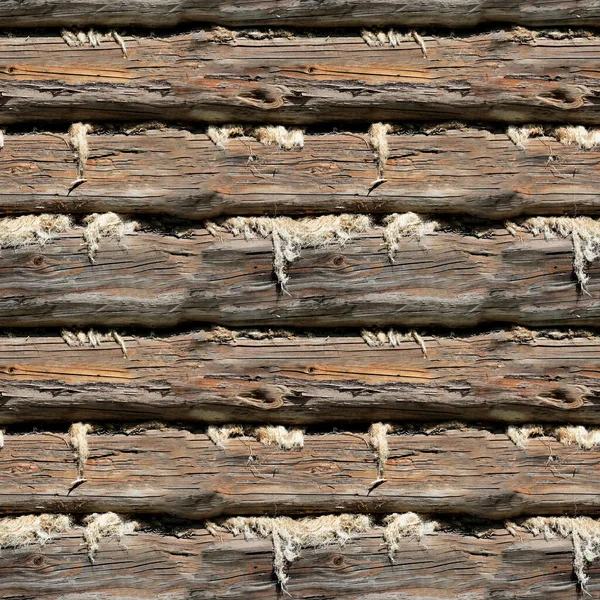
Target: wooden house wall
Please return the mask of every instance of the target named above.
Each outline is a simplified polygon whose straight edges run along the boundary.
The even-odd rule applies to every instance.
[[[388,600],[600,598],[600,404],[600,222],[599,3],[590,1],[415,0],[411,5],[388,0],[128,1],[5,0],[0,6],[0,430],[0,598],[69,600],[296,598]],[[365,526],[305,534],[317,520],[348,514]],[[413,524],[394,531],[398,519]]]

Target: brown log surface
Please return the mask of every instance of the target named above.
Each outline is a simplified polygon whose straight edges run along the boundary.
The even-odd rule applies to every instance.
[[[303,250],[303,256],[289,267],[290,282],[284,294],[278,288],[272,272],[272,244],[270,239],[245,241],[224,233],[220,239],[203,230],[189,230],[185,238],[146,233],[128,236],[123,241],[103,240],[94,263],[89,260],[80,229],[72,229],[41,248],[3,249],[0,255],[0,327],[63,326],[132,326],[167,327],[188,322],[208,322],[234,326],[291,326],[326,327],[399,325],[411,327],[470,327],[489,322],[515,323],[529,326],[600,325],[600,268],[592,264],[587,292],[582,294],[572,276],[572,241],[536,238],[527,233],[515,238],[504,230],[492,230],[478,237],[451,233],[432,234],[421,240],[405,239],[392,264],[382,244],[382,229],[361,234],[345,246]]]
[[[148,431],[142,434],[88,435],[89,455],[84,473],[85,482],[72,488],[77,476],[75,454],[67,443],[68,435],[44,434],[7,435],[0,456],[0,511],[8,513],[26,513],[34,507],[41,512],[91,513],[112,511],[130,515],[170,515],[182,518],[199,519],[233,515],[303,515],[319,513],[363,512],[378,514],[411,511],[419,513],[467,515],[495,519],[532,515],[577,514],[600,514],[600,451],[563,446],[551,438],[530,439],[523,448],[516,447],[505,434],[475,429],[450,430],[436,434],[388,434],[389,456],[385,467],[383,484],[372,486],[378,477],[376,456],[365,433],[305,435],[303,449],[287,451],[246,438],[227,440],[224,450],[215,446],[205,434],[169,429]]]
[[[600,210],[600,153],[563,145],[551,138],[531,139],[520,149],[504,134],[475,129],[451,130],[440,133],[388,135],[389,157],[385,170],[385,184],[371,189],[377,177],[375,156],[366,133],[306,135],[303,150],[286,151],[274,146],[264,146],[251,137],[229,140],[223,149],[214,145],[205,134],[171,129],[148,131],[142,134],[88,135],[90,154],[85,171],[85,183],[71,190],[77,175],[75,155],[69,146],[68,136],[42,134],[7,135],[0,156],[0,171],[4,173],[0,199],[1,213],[51,212],[115,212],[123,214],[167,214],[192,220],[233,215],[350,212],[386,213],[412,211],[424,214],[467,214],[491,220],[535,214],[598,214]]]
[[[288,566],[289,581],[287,588],[292,598],[343,598],[359,600],[433,599],[446,600],[467,596],[470,600],[487,600],[494,597],[535,600],[576,600],[582,597],[572,575],[572,543],[569,539],[546,541],[526,533],[515,539],[504,529],[493,529],[483,538],[443,532],[418,541],[410,537],[402,542],[393,564],[382,545],[381,528],[357,536],[345,545],[303,550],[301,557]],[[93,564],[88,560],[79,529],[62,534],[42,548],[4,549],[0,555],[0,591],[4,598],[40,598],[58,600],[96,600],[109,597],[115,600],[144,600],[161,598],[276,600],[283,594],[275,583],[272,570],[272,540],[245,540],[223,533],[218,540],[203,529],[191,528],[185,538],[142,532],[124,538],[120,543],[112,539],[103,539]],[[600,568],[597,562],[586,568],[590,578],[587,589],[592,598],[600,597]]]
[[[516,0],[414,0],[410,3],[399,3],[392,0],[310,0],[302,2],[295,0],[184,0],[116,0],[100,6],[92,0],[4,0],[0,9],[0,27],[72,26],[77,25],[170,27],[188,22],[208,22],[237,26],[293,26],[324,27],[383,25],[466,27],[492,22],[516,23],[529,26],[560,25],[600,25],[600,10],[593,0],[528,0],[520,2]]]
[[[538,39],[535,44],[514,42],[507,31],[463,37],[423,37],[428,49],[428,59],[414,40],[401,42],[398,47],[369,47],[359,35],[276,38],[264,40],[238,39],[233,44],[209,41],[210,35],[203,31],[164,37],[126,37],[129,58],[125,60],[117,43],[106,42],[100,47],[70,47],[59,37],[0,38],[0,124],[52,121],[159,119],[181,121],[305,124],[327,122],[368,122],[405,119],[422,120],[456,119],[476,121],[600,123],[600,111],[596,98],[600,91],[596,74],[600,51],[597,38],[582,37],[564,40]]]
[[[319,335],[259,340],[239,339],[230,343],[207,342],[204,331],[164,337],[124,336],[128,360],[115,342],[105,342],[99,347],[68,347],[60,337],[0,337],[0,424],[66,422],[78,420],[114,421],[157,420],[176,421],[274,423],[290,425],[370,422],[380,420],[426,420],[452,419],[517,423],[540,422],[563,422],[600,425],[600,338],[544,339],[523,343],[512,341],[510,333],[497,332],[465,337],[423,336],[428,355],[426,359],[415,341],[404,341],[397,347],[369,347],[358,335]]]

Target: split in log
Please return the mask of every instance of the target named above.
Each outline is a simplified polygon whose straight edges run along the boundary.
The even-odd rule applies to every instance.
[[[58,336],[0,337],[0,424],[87,421],[125,421],[154,420],[215,423],[273,423],[291,425],[411,420],[430,421],[449,419],[516,423],[559,422],[600,425],[600,337],[581,337],[516,341],[513,332],[498,332],[462,337],[423,336],[428,358],[413,340],[399,342],[397,346],[370,347],[357,335],[321,335],[259,339],[240,338],[222,343],[210,340],[216,332],[201,332],[161,337],[123,336],[128,360],[124,360],[121,345],[109,340],[96,347],[70,347]]]
[[[324,597],[357,600],[402,598],[408,600],[468,598],[482,600],[492,597],[527,598],[533,600],[579,600],[582,594],[573,577],[573,548],[570,539],[545,540],[523,532],[517,539],[502,528],[491,527],[484,537],[445,532],[421,539],[408,538],[402,541],[393,563],[389,559],[382,544],[380,528],[359,534],[342,547],[337,545],[307,550],[287,568],[289,578],[287,589],[292,598]],[[272,542],[264,539],[246,540],[224,533],[215,538],[204,529],[192,527],[175,535],[141,532],[119,541],[103,539],[94,564],[90,563],[81,542],[81,532],[76,529],[62,534],[42,548],[4,549],[0,555],[0,592],[4,598],[28,598],[93,600],[108,597],[114,600],[154,599],[158,593],[168,598],[276,600],[282,597],[274,579]],[[600,594],[600,565],[593,563],[587,568],[590,579],[586,589],[594,598]]]
[[[84,326],[116,327],[123,326],[169,327],[188,322],[206,322],[232,326],[342,327],[346,326],[471,327],[490,322],[514,323],[529,326],[599,326],[600,306],[595,296],[600,292],[600,266],[591,264],[586,294],[581,292],[574,278],[572,241],[568,239],[547,240],[524,233],[515,238],[504,230],[491,230],[479,237],[448,233],[429,234],[421,240],[403,238],[393,264],[382,246],[382,230],[377,228],[358,234],[342,248],[335,246],[304,250],[304,255],[286,269],[290,280],[283,294],[274,279],[272,241],[263,239],[239,240],[226,233],[214,237],[206,230],[188,230],[186,239],[147,233],[128,235],[123,241],[103,240],[94,263],[89,260],[80,229],[70,229],[42,247],[3,249],[0,255],[0,327]]]
[[[549,437],[530,439],[518,448],[505,434],[465,428],[428,434],[412,433],[386,436],[388,456],[383,468],[384,480],[378,479],[379,460],[366,434],[305,435],[303,449],[287,451],[260,443],[249,437],[228,439],[220,449],[206,435],[172,429],[150,430],[141,434],[87,435],[89,454],[82,479],[78,477],[79,460],[65,435],[41,433],[5,436],[4,448],[0,451],[0,511],[14,514],[26,511],[84,513],[112,511],[124,515],[169,515],[182,518],[201,519],[232,515],[303,515],[354,512],[381,514],[410,511],[425,514],[466,515],[490,519],[559,514],[600,514],[600,451],[564,445]]]
[[[336,211],[385,213],[410,211],[431,214],[467,214],[488,219],[496,219],[537,214],[600,214],[600,169],[599,150],[580,150],[576,144],[567,146],[550,137],[528,140],[518,147],[504,134],[474,129],[387,136],[389,155],[384,171],[385,183],[372,190],[377,174],[375,156],[367,135],[353,134],[304,135],[304,150],[288,151],[264,145],[249,137],[229,139],[222,149],[216,146],[203,134],[171,129],[148,131],[141,134],[88,135],[89,157],[85,166],[85,182],[72,189],[77,176],[77,162],[67,135],[46,134],[7,135],[0,156],[0,171],[5,174],[0,195],[0,211],[6,213],[57,212],[84,213],[113,211],[122,214],[165,214],[188,219],[259,214],[295,215]]]
[[[0,82],[2,89],[0,125],[20,122],[161,119],[220,123],[235,122],[302,124],[329,122],[368,122],[405,119],[435,121],[442,119],[600,124],[600,109],[596,99],[600,89],[595,73],[600,56],[599,39],[584,37],[562,40],[540,38],[534,43],[520,43],[510,31],[462,37],[423,37],[427,50],[427,59],[416,40],[398,42],[397,47],[371,47],[359,36],[282,37],[264,40],[242,39],[226,43],[214,41],[214,32],[197,32],[161,38],[126,37],[128,60],[117,43],[100,47],[70,47],[59,37],[0,38]]]
[[[398,3],[393,0],[314,0],[299,2],[292,0],[267,0],[247,2],[234,2],[230,0],[162,0],[150,2],[143,0],[113,0],[110,4],[99,6],[91,0],[4,0],[0,12],[0,27],[83,26],[118,26],[171,27],[186,23],[208,22],[236,26],[280,26],[327,27],[381,25],[461,27],[471,27],[490,22],[513,23],[531,26],[600,25],[600,10],[593,0],[562,0],[558,2],[505,0],[414,0],[410,3]]]

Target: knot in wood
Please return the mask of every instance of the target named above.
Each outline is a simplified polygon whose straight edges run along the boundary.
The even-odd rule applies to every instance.
[[[583,406],[586,396],[592,392],[586,387],[577,385],[560,385],[554,389],[536,396],[540,401],[558,408],[563,408],[567,410],[572,410]]]
[[[243,402],[259,408],[263,408],[269,410],[280,408],[284,405],[285,397],[286,395],[291,393],[289,389],[283,386],[277,386],[265,385],[256,388],[244,396],[238,396],[238,399]]]

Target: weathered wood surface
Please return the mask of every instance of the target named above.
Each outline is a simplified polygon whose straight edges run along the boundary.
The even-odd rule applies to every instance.
[[[540,339],[525,343],[512,341],[510,333],[498,332],[466,337],[423,337],[429,354],[426,360],[415,341],[402,342],[398,347],[369,347],[358,335],[329,335],[261,340],[239,339],[231,343],[209,342],[204,331],[167,337],[125,336],[128,361],[115,342],[105,342],[99,347],[68,347],[60,337],[0,337],[0,424],[66,422],[77,420],[133,421],[138,420],[269,423],[290,425],[370,422],[380,420],[424,420],[453,419],[518,423],[539,422],[563,422],[600,425],[600,337],[562,340]]]
[[[75,455],[67,443],[68,436],[43,434],[7,435],[0,456],[0,511],[17,514],[30,511],[80,513],[113,511],[129,515],[162,514],[194,519],[231,515],[301,515],[336,512],[385,513],[411,511],[419,513],[467,515],[493,519],[511,518],[523,515],[600,514],[600,451],[564,446],[550,438],[528,440],[524,449],[515,446],[503,432],[495,434],[475,429],[453,430],[437,434],[388,435],[389,455],[384,474],[386,482],[372,489],[377,476],[377,460],[365,434],[305,435],[304,448],[293,452],[262,445],[250,438],[227,440],[225,449],[218,449],[205,435],[171,429],[149,431],[143,434],[88,435],[89,457],[84,473],[86,482],[72,489],[77,473]]]
[[[208,22],[237,26],[290,26],[325,27],[381,25],[468,27],[491,22],[514,23],[532,26],[559,25],[600,25],[600,8],[593,0],[528,0],[524,1],[480,0],[419,0],[409,3],[399,3],[392,0],[312,0],[300,2],[296,0],[247,0],[240,2],[217,0],[115,0],[109,4],[99,5],[92,0],[4,0],[0,9],[0,27],[74,26],[78,25],[170,27],[188,22]]]
[[[386,183],[372,190],[377,174],[375,157],[367,134],[305,135],[304,150],[288,151],[262,145],[250,137],[229,140],[224,149],[216,147],[205,134],[173,129],[128,135],[88,135],[90,155],[85,172],[86,183],[72,190],[77,173],[75,156],[68,143],[68,136],[33,134],[5,136],[5,145],[0,154],[0,172],[4,173],[0,193],[0,211],[5,213],[26,212],[116,212],[124,214],[168,214],[182,218],[198,219],[227,215],[324,213],[334,211],[382,213],[412,211],[420,213],[468,214],[491,220],[533,214],[600,214],[600,153],[558,143],[553,138],[531,139],[520,149],[504,134],[475,129],[452,130],[437,134],[388,135],[390,155],[385,171]]]
[[[307,598],[373,600],[421,600],[465,598],[472,600],[488,600],[492,598],[551,600],[574,600],[582,598],[572,576],[572,542],[568,540],[546,541],[524,533],[519,540],[503,529],[490,529],[489,539],[443,532],[419,541],[409,538],[403,542],[394,563],[389,562],[379,529],[358,535],[343,547],[308,549],[286,569],[290,577],[287,589],[292,598]],[[218,540],[203,529],[189,529],[189,539],[141,532],[127,537],[120,543],[110,539],[103,539],[94,564],[89,563],[79,530],[63,534],[42,548],[4,549],[0,555],[0,592],[4,598],[39,598],[61,600],[96,600],[107,597],[118,600],[165,598],[278,600],[283,596],[272,575],[272,544],[270,540],[243,540],[224,533]],[[597,561],[587,568],[590,579],[587,589],[593,599],[600,597],[600,568]]]
[[[416,120],[462,119],[519,122],[600,123],[600,109],[596,100],[600,87],[596,74],[600,51],[597,38],[576,38],[565,40],[538,39],[534,45],[511,41],[509,32],[497,32],[465,37],[425,37],[428,59],[414,40],[401,42],[398,47],[369,47],[358,35],[286,38],[259,41],[239,38],[234,44],[208,41],[210,34],[198,32],[164,38],[126,37],[129,59],[125,60],[117,43],[105,43],[99,48],[83,47],[71,48],[59,37],[4,38],[0,40],[0,123],[94,120],[135,120],[142,119],[303,124],[338,121],[350,122],[411,119]]]
[[[581,293],[572,277],[572,245],[570,240],[546,240],[526,234],[516,238],[499,229],[479,238],[452,233],[438,233],[420,240],[406,239],[392,264],[382,243],[381,228],[360,235],[342,248],[305,249],[302,257],[288,269],[290,280],[286,294],[279,290],[272,274],[272,241],[237,239],[226,233],[219,240],[205,230],[190,230],[188,239],[145,233],[128,236],[121,242],[103,239],[95,264],[89,261],[80,229],[72,229],[41,248],[4,249],[0,255],[0,327],[35,326],[135,326],[166,327],[188,322],[209,322],[233,326],[258,326],[262,325],[324,327],[398,325],[424,327],[471,327],[488,322],[516,323],[531,326],[600,325],[600,267],[589,268],[588,294]]]

